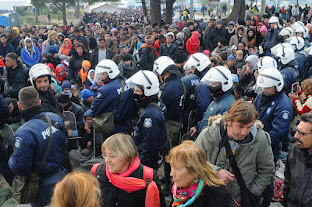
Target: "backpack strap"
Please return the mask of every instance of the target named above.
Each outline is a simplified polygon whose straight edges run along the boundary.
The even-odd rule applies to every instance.
[[[149,167],[145,166],[143,166],[143,178],[146,182],[146,187],[148,187],[148,186],[153,180],[153,169]]]
[[[96,176],[96,172],[98,167],[99,167],[100,164],[103,164],[101,163],[97,163],[93,165],[90,171],[90,175],[95,176]]]

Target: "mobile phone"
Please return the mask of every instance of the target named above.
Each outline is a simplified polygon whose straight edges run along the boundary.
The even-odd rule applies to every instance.
[[[295,94],[299,93],[298,92],[298,90],[299,82],[296,82],[292,84],[292,87],[291,92]]]

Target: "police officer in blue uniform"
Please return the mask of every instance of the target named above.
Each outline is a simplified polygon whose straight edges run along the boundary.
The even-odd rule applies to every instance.
[[[115,126],[116,131],[110,134],[105,134],[105,138],[109,136],[116,133],[124,133],[131,134],[132,130],[131,123],[131,117],[133,112],[134,100],[133,95],[133,91],[125,83],[124,90],[124,94],[120,103],[120,98],[122,95],[122,81],[124,84],[124,79],[120,76],[120,72],[117,66],[114,61],[106,59],[101,61],[95,68],[95,76],[96,82],[101,82],[101,81],[105,84],[99,88],[97,98],[96,96],[92,104],[91,108],[94,118],[103,113],[112,112],[117,106],[117,111],[114,116],[114,120]]]
[[[282,75],[280,71],[275,68],[266,68],[260,72],[257,81],[257,85],[262,88],[262,93],[257,96],[253,103],[257,110],[259,114],[259,119],[264,125],[264,130],[270,134],[271,140],[271,144],[274,156],[274,160],[275,162],[279,159],[280,155],[281,147],[281,142],[288,139],[289,127],[292,119],[293,113],[293,109],[290,101],[287,95],[283,92],[284,80]]]
[[[167,154],[175,146],[179,144],[179,138],[181,131],[183,114],[185,95],[186,97],[186,90],[184,85],[178,75],[180,74],[179,70],[172,59],[167,56],[161,56],[154,62],[154,66],[153,71],[158,75],[162,85],[160,88],[160,99],[165,105],[167,109],[166,121],[167,135]],[[165,168],[166,188],[170,189],[170,165],[167,163],[165,163]]]
[[[165,116],[163,110],[160,106],[160,102],[158,98],[159,88],[159,84],[157,76],[153,72],[145,70],[141,70],[135,74],[128,80],[126,81],[129,86],[134,89],[134,97],[135,101],[139,107],[143,109],[142,113],[140,114],[139,119],[134,129],[135,130],[134,141],[138,149],[140,155],[140,159],[143,164],[157,170],[159,167],[163,158],[167,142],[167,133],[165,121]]]
[[[290,47],[292,46],[287,47],[284,45],[283,45],[281,50],[277,53],[277,57],[279,58],[279,63],[281,63],[279,69],[283,77],[285,82],[283,87],[286,94],[290,93],[291,91],[291,87],[293,83],[297,82],[299,76],[298,63],[296,57],[295,51],[291,48]]]
[[[184,66],[184,70],[189,69],[192,71],[189,75],[185,76],[181,79],[184,84],[186,89],[187,94],[186,92],[185,112],[187,116],[190,111],[196,109],[196,120],[201,120],[205,111],[209,105],[211,101],[211,96],[208,87],[204,83],[200,82],[200,79],[203,78],[208,71],[211,67],[211,62],[205,54],[201,53],[196,53],[190,56],[190,57]],[[195,98],[195,103],[193,102]]]
[[[208,118],[215,115],[220,114],[224,114],[229,108],[234,101],[235,103],[235,98],[233,94],[233,90],[232,88],[233,84],[232,77],[230,70],[222,66],[217,66],[210,69],[207,74],[200,80],[208,86],[210,93],[214,100],[210,103],[205,112],[202,120],[198,122],[197,126],[191,128],[190,131],[192,137],[197,131],[201,132],[204,127],[208,125]]]
[[[18,129],[15,134],[15,141],[14,152],[8,163],[11,170],[18,176],[29,176],[30,174],[37,173],[40,177],[39,190],[38,188],[37,200],[31,205],[34,207],[42,207],[48,205],[50,198],[52,197],[54,185],[64,177],[66,173],[62,166],[65,160],[66,152],[67,139],[64,133],[64,123],[61,117],[53,113],[46,113],[44,112],[39,99],[39,95],[37,91],[33,86],[20,89],[18,106],[22,111],[22,117],[27,122]],[[49,151],[47,148],[50,137],[50,127],[47,116],[47,114],[52,124],[52,141]],[[46,151],[48,151],[47,158],[43,166],[41,166],[44,155]]]
[[[298,69],[299,73],[299,77],[300,77],[303,79],[305,79],[307,72],[307,67],[308,55],[304,49],[305,44],[304,43],[304,38],[295,36],[291,38],[289,43],[290,43],[297,56]]]

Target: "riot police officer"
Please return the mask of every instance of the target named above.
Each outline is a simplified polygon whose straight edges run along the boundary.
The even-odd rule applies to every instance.
[[[35,173],[39,175],[40,179],[38,192],[36,201],[31,205],[35,207],[40,207],[48,205],[50,198],[52,197],[54,185],[65,176],[66,172],[62,166],[65,160],[66,152],[67,139],[64,133],[64,123],[61,117],[53,113],[45,113],[39,99],[39,95],[37,91],[33,86],[20,89],[18,106],[22,111],[22,116],[26,123],[19,128],[15,133],[15,141],[14,152],[8,163],[11,170],[18,176],[29,176]]]
[[[167,134],[165,121],[165,117],[162,109],[159,104],[158,94],[159,92],[159,84],[157,76],[153,72],[145,70],[141,70],[132,76],[131,78],[126,81],[129,86],[134,89],[134,97],[135,101],[139,107],[143,109],[143,110],[135,127],[134,141],[138,149],[140,155],[140,159],[143,164],[157,170],[159,167],[160,162],[164,156],[166,146]]]
[[[120,76],[120,72],[117,66],[113,60],[106,59],[98,63],[95,69],[95,78],[96,82],[101,82],[104,84],[98,90],[98,94],[95,98],[92,104],[91,108],[94,118],[102,114],[115,111],[113,115],[115,130],[109,133],[104,133],[107,138],[110,134],[120,133],[124,133],[131,134],[132,130],[130,122],[133,110],[134,102],[133,93],[131,89],[126,85],[124,79]]]

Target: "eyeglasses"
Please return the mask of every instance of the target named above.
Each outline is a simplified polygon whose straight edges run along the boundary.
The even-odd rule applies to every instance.
[[[302,132],[297,129],[296,128],[296,132],[298,132],[299,136],[303,137],[304,136],[307,134],[312,134],[312,132]]]
[[[104,159],[111,158],[109,159],[114,159],[118,156],[114,155],[110,155],[106,156],[107,155],[102,154],[102,156]]]

